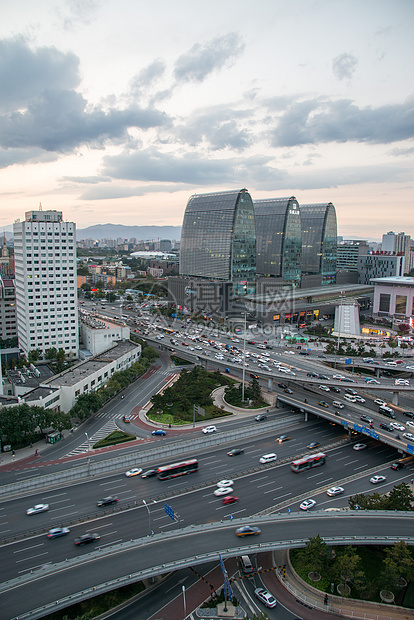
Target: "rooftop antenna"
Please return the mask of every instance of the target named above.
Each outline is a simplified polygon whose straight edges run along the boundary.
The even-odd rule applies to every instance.
[[[40,201],[39,206],[39,211],[42,211],[42,204]]]

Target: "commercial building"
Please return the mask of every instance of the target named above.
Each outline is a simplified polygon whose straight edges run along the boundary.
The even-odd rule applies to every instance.
[[[257,264],[256,268],[258,276],[279,278],[285,282],[291,282],[299,286],[301,275],[302,243],[301,238],[301,218],[298,201],[293,196],[286,198],[273,198],[254,201],[256,228]]]
[[[256,234],[253,202],[247,189],[191,196],[186,207],[182,229],[180,263],[180,275],[185,276],[232,282],[234,294],[245,294],[254,292],[256,275]]]
[[[357,240],[344,240],[337,244],[337,272],[346,271],[358,272],[358,260],[359,256],[366,255],[369,253],[369,246],[367,241]]]
[[[404,266],[405,258],[402,253],[399,254],[380,251],[378,252],[372,252],[369,254],[359,256],[358,261],[359,283],[362,284],[369,284],[373,278],[379,278],[399,276],[403,276],[404,272]]]
[[[404,263],[404,274],[409,272],[410,268],[410,257],[411,237],[403,232],[397,233],[390,231],[383,235],[382,238],[381,251],[389,253],[403,254],[405,258]]]
[[[300,205],[302,232],[302,275],[317,275],[321,286],[334,284],[336,280],[337,260],[337,221],[335,208],[332,203],[323,203],[319,204],[312,204]]]
[[[4,280],[0,274],[0,338],[3,340],[9,340],[17,336],[16,309],[16,304],[15,281],[12,279],[4,278]]]
[[[56,211],[43,211],[40,207],[39,211],[30,211],[25,214],[25,221],[13,223],[14,237],[17,327],[19,346],[26,354],[37,348],[43,353],[50,348],[63,349],[67,357],[78,358],[77,284],[76,279],[76,223],[63,221],[62,212]]]
[[[370,281],[375,285],[374,292],[373,315],[381,317],[389,317],[395,320],[400,321],[408,322],[414,318],[414,279],[410,277],[400,276],[398,277],[392,277],[374,278]]]
[[[83,346],[80,352],[80,358],[85,359],[91,356],[97,355],[110,348],[114,343],[129,339],[130,335],[130,329],[122,319],[118,320],[109,318],[99,313],[91,313],[81,310],[79,315],[80,321],[79,325],[81,340]]]

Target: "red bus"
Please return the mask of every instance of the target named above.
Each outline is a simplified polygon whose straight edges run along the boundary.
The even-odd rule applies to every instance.
[[[157,470],[157,475],[160,480],[166,480],[198,471],[198,461],[195,459],[190,459],[190,460],[159,467]]]
[[[291,467],[292,471],[298,473],[324,464],[326,460],[326,455],[323,453],[315,453],[292,462]]]

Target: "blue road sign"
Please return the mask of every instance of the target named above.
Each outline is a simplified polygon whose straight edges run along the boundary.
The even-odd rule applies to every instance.
[[[165,512],[173,521],[175,520],[175,516],[174,511],[168,504],[164,502],[164,508]]]
[[[346,358],[345,360],[345,364],[352,364],[352,358]]]

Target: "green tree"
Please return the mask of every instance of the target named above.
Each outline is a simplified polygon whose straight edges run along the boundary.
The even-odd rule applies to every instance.
[[[58,350],[54,347],[47,349],[45,353],[45,358],[48,360],[52,360],[50,361],[56,360],[58,354]]]
[[[33,363],[37,361],[43,357],[42,351],[39,349],[34,349],[28,352],[28,359],[29,363]]]
[[[379,576],[379,582],[383,590],[394,593],[398,590],[399,571],[397,566],[394,562],[390,561],[385,565],[386,560],[384,560],[385,567],[381,572]]]
[[[256,401],[260,401],[262,397],[262,395],[260,385],[258,381],[255,377],[253,377],[250,386],[250,391],[252,396],[252,400]]]
[[[60,372],[64,369],[65,357],[65,353],[64,349],[60,348],[57,353],[56,359],[57,365],[57,371]]]
[[[344,585],[348,582],[353,580],[356,574],[358,565],[360,562],[360,558],[354,548],[350,545],[338,552],[333,567],[333,573],[336,580]]]
[[[393,510],[410,511],[414,509],[414,495],[410,487],[407,483],[403,482],[397,485],[389,492],[387,500],[387,510]]]
[[[303,552],[305,560],[314,570],[320,573],[324,572],[327,568],[329,559],[329,551],[328,547],[319,534],[315,537],[310,539],[306,542],[306,546]]]
[[[408,545],[405,541],[401,540],[402,541],[395,542],[393,546],[385,549],[386,557],[383,562],[384,566],[384,570],[390,570],[393,575],[397,573],[397,578],[402,577],[409,583],[414,577],[414,561]]]

